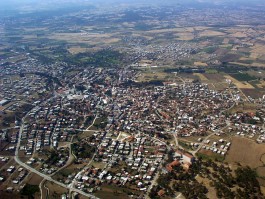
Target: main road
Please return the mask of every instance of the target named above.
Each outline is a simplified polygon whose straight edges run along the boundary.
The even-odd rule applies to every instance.
[[[93,195],[86,193],[80,190],[67,185],[55,180],[50,176],[40,172],[37,170],[24,163],[20,160],[18,155],[19,153],[20,144],[21,140],[21,137],[24,127],[25,120],[28,116],[31,111],[31,109],[22,119],[20,128],[19,133],[18,140],[16,148],[14,160],[16,161],[16,163],[23,167],[31,172],[32,172],[42,177],[46,180],[54,183],[62,187],[70,190],[70,192],[75,192],[85,196],[92,199],[99,199]],[[39,106],[34,107],[35,108]],[[54,97],[56,97],[55,95]]]

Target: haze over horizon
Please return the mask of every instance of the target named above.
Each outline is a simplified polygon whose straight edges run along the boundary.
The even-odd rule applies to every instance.
[[[264,1],[260,0],[254,0],[250,1],[246,0],[178,0],[180,1],[169,0],[161,2],[160,0],[147,0],[143,2],[144,1],[138,0],[110,0],[106,1],[102,0],[55,0],[57,1],[49,0],[45,1],[37,0],[12,0],[8,1],[0,1],[0,10],[32,10],[55,9],[59,7],[75,6],[88,5],[102,5],[106,4],[106,5],[110,4],[114,5],[121,4],[130,4],[130,5],[142,3],[140,4],[157,4],[164,5],[169,4],[194,5],[198,4],[198,5],[202,4],[223,5],[229,6],[229,5],[233,6],[238,5],[239,1],[241,4],[239,5],[249,5],[247,4],[255,5],[264,4]]]

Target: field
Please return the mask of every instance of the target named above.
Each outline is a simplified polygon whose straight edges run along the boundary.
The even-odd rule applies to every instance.
[[[217,198],[216,193],[215,187],[214,189],[210,184],[210,180],[206,178],[203,178],[198,175],[197,177],[196,175],[196,180],[200,183],[202,183],[206,186],[208,190],[207,197],[210,198]]]
[[[260,57],[265,55],[265,47],[264,45],[260,43],[256,43],[252,48],[250,57],[256,59]]]
[[[66,41],[70,43],[75,43],[75,44],[79,43],[92,45],[105,44],[103,45],[110,44],[111,44],[119,42],[121,40],[118,38],[113,38],[111,34],[107,34],[89,33],[57,33],[49,36],[49,39],[59,40]]]
[[[209,80],[208,79],[204,74],[199,73],[195,73],[193,74],[199,77],[201,81],[205,82]]]
[[[32,173],[30,175],[29,173],[28,180],[28,184],[35,185],[39,185],[43,178],[36,174]]]
[[[256,170],[258,175],[261,177],[265,178],[265,166],[257,168],[257,170]]]
[[[225,80],[224,75],[221,73],[215,73],[218,71],[210,70],[209,69],[209,73],[206,69],[207,73],[202,74],[200,73],[195,73],[193,74],[194,76],[199,78],[202,82],[208,84],[209,88],[215,90],[223,90],[227,88],[228,88],[228,84]]]
[[[67,50],[72,54],[75,54],[87,52],[89,50],[87,48],[83,48],[79,46],[74,46],[76,47],[71,47]]]
[[[225,157],[221,155],[208,150],[201,149],[197,154],[197,156],[203,158],[201,159],[210,160],[222,162],[224,161]]]
[[[233,138],[231,147],[225,159],[226,162],[233,163],[237,162],[243,165],[247,165],[251,167],[252,168],[256,168],[262,166],[263,166],[264,163],[260,160],[261,156],[265,153],[265,148],[263,144],[258,144],[251,140],[246,138],[234,137]]]
[[[153,72],[149,73],[144,73],[138,77],[137,81],[142,82],[156,80],[161,80],[165,81],[169,80],[170,75],[166,73],[160,72]]]
[[[9,193],[5,191],[0,191],[0,193],[1,199],[21,199],[22,196],[20,194],[16,193]]]
[[[262,82],[261,80],[259,84],[256,85],[260,88],[265,88],[265,81],[263,79]]]
[[[205,67],[209,65],[207,63],[199,62],[194,62],[194,65],[197,66],[205,66]]]
[[[55,184],[51,182],[46,182],[45,185],[48,189],[49,191],[49,198],[60,199],[62,195],[62,194],[67,193],[68,193],[68,190]]]
[[[164,72],[164,70],[168,67],[147,67],[149,68],[141,69],[137,78],[136,81],[140,82],[155,81],[179,81],[179,78],[175,76],[175,74]],[[144,62],[147,63],[147,60]]]
[[[87,138],[92,136],[96,131],[89,130],[88,132],[87,130],[82,132],[81,132],[77,134],[77,136],[80,140],[81,139]]]
[[[223,76],[227,79],[231,80],[233,84],[234,84],[238,87],[236,88],[243,89],[254,89],[254,87],[250,84],[244,81],[243,82],[239,81],[231,76],[229,75],[227,75]]]
[[[104,169],[106,165],[106,163],[98,162],[93,161],[91,164],[91,166],[95,167],[96,168]]]
[[[265,89],[241,89],[243,93],[247,96],[249,96],[253,98],[261,98],[264,94],[265,96]]]
[[[200,37],[205,37],[216,36],[220,36],[227,35],[225,33],[209,29],[207,30],[205,30],[200,33]]]
[[[117,186],[111,185],[103,185],[101,190],[95,193],[96,196],[102,199],[108,199],[112,198],[119,199],[128,199],[130,198],[127,193],[130,192],[132,192],[132,190],[127,188],[122,188]]]
[[[244,112],[248,113],[246,112],[252,113],[256,112],[257,107],[256,104],[250,103],[242,103],[244,104],[240,104],[236,106],[235,106],[231,109],[228,111],[232,114],[238,112]]]

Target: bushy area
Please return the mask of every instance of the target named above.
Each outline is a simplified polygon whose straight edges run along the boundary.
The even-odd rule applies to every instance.
[[[34,195],[35,193],[40,191],[39,188],[39,186],[38,185],[34,185],[26,184],[23,189],[22,189],[20,193],[23,195],[29,196],[27,197],[30,198],[34,198]]]
[[[173,197],[176,192],[181,192],[185,198],[190,199],[196,199],[194,198],[202,199],[207,198],[208,189],[208,185],[204,184],[204,180],[209,182],[211,187],[215,189],[217,199],[218,198],[225,198],[229,199],[236,198],[247,198],[252,199],[256,198],[259,199],[264,198],[261,192],[259,183],[256,178],[257,176],[254,170],[248,167],[239,167],[234,171],[231,170],[228,165],[223,164],[219,164],[211,160],[204,161],[200,157],[189,169],[188,171],[182,168],[182,166],[177,166],[173,167],[173,171],[169,173],[161,174],[157,181],[157,186],[153,187],[149,195],[152,199],[155,198],[159,198],[158,191],[163,190],[168,197]],[[196,178],[204,179],[200,182]]]

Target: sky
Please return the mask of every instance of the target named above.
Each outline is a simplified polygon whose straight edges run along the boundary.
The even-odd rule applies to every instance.
[[[124,3],[128,4],[141,3],[145,2],[151,4],[155,2],[157,3],[164,4],[170,3],[179,4],[185,4],[189,3],[190,4],[197,3],[201,4],[205,3],[217,5],[223,5],[221,4],[231,5],[235,5],[243,2],[249,4],[254,4],[262,3],[262,1],[264,5],[265,0],[0,0],[0,10],[15,10],[26,11],[52,9],[68,6],[88,5],[109,4],[114,2],[119,3]]]

